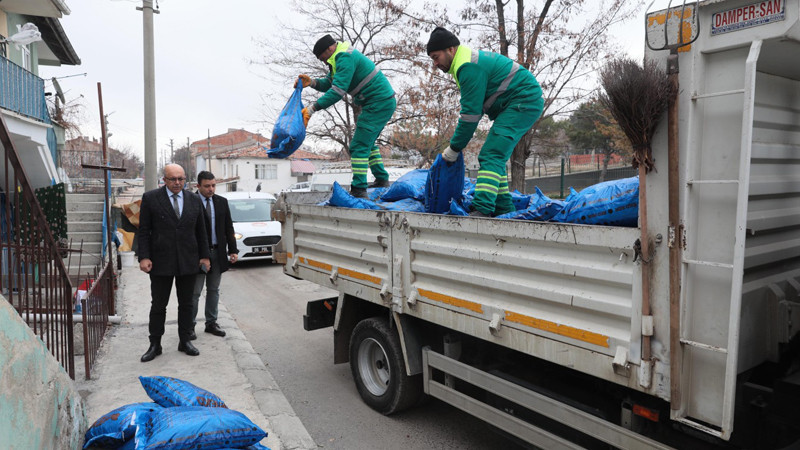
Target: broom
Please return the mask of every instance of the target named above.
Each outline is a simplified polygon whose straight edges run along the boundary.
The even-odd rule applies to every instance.
[[[643,67],[630,58],[620,58],[612,61],[603,68],[600,73],[601,83],[605,91],[599,95],[600,102],[608,109],[630,141],[634,150],[633,167],[637,168],[642,164],[648,173],[655,168],[651,145],[651,140],[660,116],[667,107],[669,101],[673,94],[673,88],[666,73],[657,67],[655,61],[645,60]]]
[[[655,168],[651,144],[653,135],[660,116],[668,106],[674,92],[673,85],[665,72],[659,69],[653,61],[645,60],[643,66],[628,58],[621,58],[612,61],[601,70],[600,77],[605,93],[599,95],[600,102],[608,109],[630,141],[634,150],[633,165],[639,171],[639,212],[641,235],[635,246],[637,251],[641,253],[642,295],[641,311],[643,319],[651,315],[650,298],[651,264],[652,258],[650,252],[651,244],[648,232],[647,213],[646,174]],[[644,387],[649,388],[653,363],[650,336],[643,333],[641,358],[643,373],[640,377],[640,384]]]

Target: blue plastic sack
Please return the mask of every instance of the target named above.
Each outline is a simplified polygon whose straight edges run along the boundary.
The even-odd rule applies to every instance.
[[[425,205],[421,201],[410,198],[406,199],[400,200],[393,202],[378,202],[377,204],[381,209],[397,211],[416,212],[425,213]]]
[[[469,215],[468,211],[470,207],[464,207],[463,201],[455,201],[451,202],[450,206],[449,215],[460,216],[467,216]]]
[[[522,210],[526,209],[530,206],[531,198],[532,200],[532,195],[521,194],[521,193],[517,191],[512,191],[514,192],[510,192],[512,202],[516,210]]]
[[[600,183],[586,188],[576,195],[568,197],[565,207],[558,215],[558,221],[570,223],[636,227],[638,222],[639,184],[638,177],[633,177]]]
[[[122,406],[109,412],[97,419],[85,433],[85,438],[84,449],[94,446],[106,448],[118,448],[127,441],[134,437],[135,431],[135,424],[132,423],[132,419],[136,413],[148,413],[152,411],[163,409],[160,405],[150,402],[145,403],[135,403]]]
[[[554,200],[545,195],[537,186],[535,193],[528,196],[529,200],[527,207],[523,209],[498,216],[496,218],[505,219],[542,221],[549,221],[562,210],[565,204],[562,200]]]
[[[335,181],[332,188],[332,193],[328,203],[331,206],[351,208],[362,209],[382,209],[373,202],[367,199],[353,197],[353,196],[337,182]]]
[[[272,136],[270,143],[271,147],[267,152],[268,158],[286,158],[298,149],[304,140],[306,135],[306,129],[303,119],[302,112],[303,106],[301,98],[302,87],[302,83],[298,82],[296,87],[293,93],[281,112],[275,123]]]
[[[139,379],[148,396],[155,402],[164,407],[192,406],[228,408],[225,404],[219,397],[212,393],[196,386],[186,381],[175,378],[159,376],[151,377],[146,377],[140,376]]]
[[[190,406],[165,408],[150,413],[137,423],[136,437],[136,450],[175,450],[193,448],[203,449],[236,448],[248,447],[261,441],[267,434],[242,413],[225,408],[217,408]]]
[[[463,153],[459,153],[457,160],[452,163],[448,163],[439,154],[430,169],[428,178],[425,188],[425,200],[426,212],[433,213],[447,213],[450,209],[450,204],[452,200],[460,200],[463,194],[465,166],[464,167]]]
[[[410,198],[423,201],[425,193],[425,187],[428,177],[429,169],[417,169],[405,174],[395,181],[381,197],[381,201],[396,201]]]

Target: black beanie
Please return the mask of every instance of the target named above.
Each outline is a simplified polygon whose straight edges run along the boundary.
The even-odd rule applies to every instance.
[[[441,50],[451,47],[456,47],[460,45],[460,41],[453,33],[442,27],[436,27],[432,32],[429,40],[427,44],[427,53],[429,54],[434,51]]]
[[[313,52],[318,59],[322,53],[332,45],[336,43],[333,37],[329,33],[318,40],[315,44],[313,48]]]

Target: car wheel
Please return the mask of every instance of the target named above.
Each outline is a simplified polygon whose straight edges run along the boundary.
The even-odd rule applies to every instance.
[[[395,330],[390,329],[386,320],[375,318],[369,318],[358,323],[352,333],[349,347],[351,371],[358,391],[364,402],[373,409],[385,415],[389,415],[403,410],[417,403],[423,392],[421,375],[407,376],[399,336]]]

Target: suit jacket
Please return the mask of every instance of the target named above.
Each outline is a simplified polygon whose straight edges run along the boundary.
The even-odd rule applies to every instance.
[[[217,260],[211,261],[212,265],[217,264],[221,272],[228,270],[229,264],[228,255],[240,253],[237,246],[229,205],[227,199],[221,196],[214,194],[211,198],[214,208],[214,227],[217,243]],[[206,222],[207,238],[210,246],[212,242],[211,233],[212,228],[207,216],[204,215]],[[205,197],[198,193],[197,195],[205,209]]]
[[[143,196],[140,211],[140,221],[137,236],[139,261],[149,258],[152,262],[151,275],[170,276],[197,274],[199,267],[199,259],[209,258],[209,246],[203,207],[198,197],[189,191],[183,190],[183,208],[180,219],[176,217],[166,186],[146,192]]]

